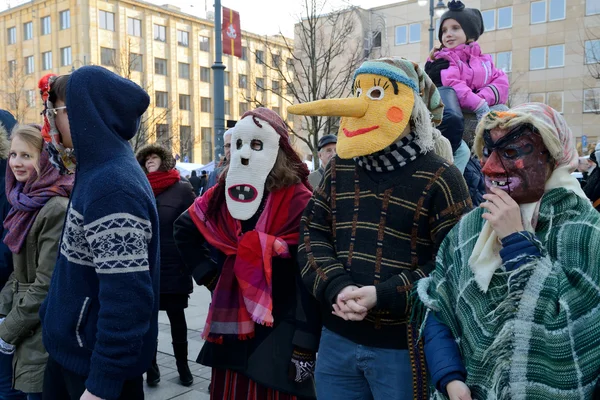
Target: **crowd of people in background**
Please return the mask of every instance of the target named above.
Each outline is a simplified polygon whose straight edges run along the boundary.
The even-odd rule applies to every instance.
[[[545,104],[529,103],[508,108],[509,78],[476,43],[484,31],[481,12],[454,0],[440,20],[439,42],[422,69],[413,61],[392,57],[366,61],[355,71],[351,96],[289,106],[290,115],[341,117],[339,132],[325,132],[316,143],[317,168],[311,173],[293,147],[286,124],[278,113],[263,107],[248,111],[223,135],[224,155],[210,174],[203,169],[182,177],[171,149],[154,143],[133,152],[129,144],[151,99],[137,84],[98,66],[85,66],[68,75],[44,77],[39,83],[44,104],[44,121],[19,124],[9,112],[0,110],[0,217],[0,398],[10,400],[143,400],[145,379],[150,388],[160,384],[161,372],[157,363],[159,310],[166,311],[180,384],[188,387],[195,382],[188,361],[188,333],[185,312],[195,283],[211,291],[211,302],[202,336],[205,341],[196,361],[211,368],[210,396],[212,400],[483,399],[591,399],[599,395],[600,357],[600,213],[600,142],[588,157],[578,156],[573,135],[562,115]],[[466,126],[476,121],[474,133]]]

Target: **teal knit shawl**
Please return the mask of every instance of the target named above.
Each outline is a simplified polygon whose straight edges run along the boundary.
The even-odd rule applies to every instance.
[[[522,266],[514,271],[497,270],[486,293],[481,291],[474,280],[468,261],[485,221],[481,217],[483,210],[478,209],[465,216],[446,238],[438,252],[436,269],[430,277],[420,281],[416,292],[428,312],[435,311],[438,319],[449,326],[458,344],[467,372],[467,383],[474,399],[509,399],[554,400],[591,399],[595,384],[600,372],[600,215],[587,201],[564,189],[554,189],[543,196],[536,232],[541,257],[532,257]],[[433,398],[446,398],[440,392],[434,392]]]

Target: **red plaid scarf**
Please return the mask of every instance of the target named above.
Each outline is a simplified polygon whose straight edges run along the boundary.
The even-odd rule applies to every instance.
[[[196,226],[208,242],[227,256],[213,295],[206,324],[202,336],[206,340],[222,344],[224,335],[231,335],[241,340],[254,337],[255,323],[273,327],[272,274],[272,257],[290,258],[288,246],[298,244],[300,218],[312,194],[302,183],[269,194],[263,211],[253,231],[242,233],[240,221],[233,219],[224,203],[217,216],[206,216],[206,210],[216,187],[211,188],[190,207],[188,211]]]

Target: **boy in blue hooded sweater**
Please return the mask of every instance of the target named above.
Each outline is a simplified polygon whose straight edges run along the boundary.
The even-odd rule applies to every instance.
[[[153,194],[128,142],[136,133],[142,115],[148,107],[149,98],[146,92],[136,84],[101,67],[89,66],[80,68],[69,76],[61,76],[52,84],[50,92],[51,109],[63,146],[74,149],[76,160],[76,179],[62,237],[59,255],[52,279],[48,296],[40,311],[43,329],[43,341],[49,355],[44,384],[44,400],[143,399],[142,374],[149,368],[157,341],[158,290],[159,282],[158,218]]]

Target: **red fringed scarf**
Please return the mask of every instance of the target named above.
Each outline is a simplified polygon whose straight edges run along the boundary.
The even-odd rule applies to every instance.
[[[272,314],[272,257],[290,258],[288,246],[299,244],[299,225],[302,214],[312,194],[302,183],[269,194],[264,209],[253,231],[242,233],[240,221],[233,219],[224,203],[217,216],[206,216],[206,210],[216,188],[212,188],[194,202],[188,211],[194,223],[207,241],[227,256],[213,296],[202,337],[210,342],[222,343],[224,335],[231,335],[240,340],[254,337],[255,323],[272,326],[274,322]]]
[[[156,197],[181,179],[179,171],[177,169],[173,169],[166,172],[159,171],[148,173],[147,176],[155,196]]]

